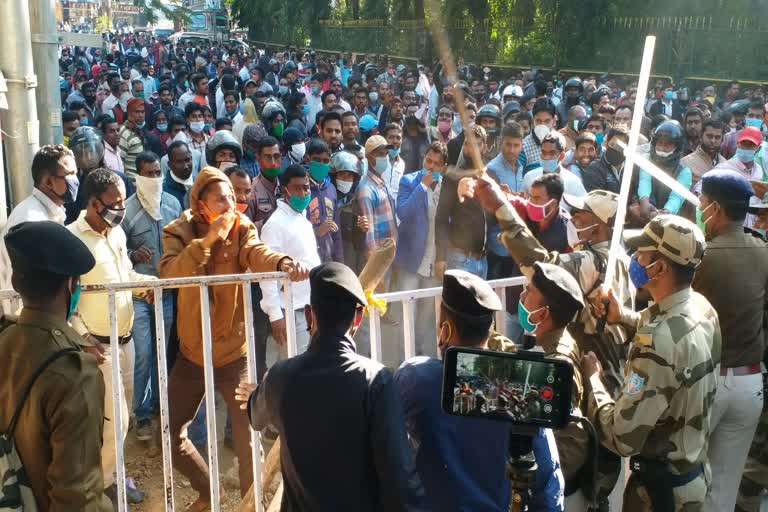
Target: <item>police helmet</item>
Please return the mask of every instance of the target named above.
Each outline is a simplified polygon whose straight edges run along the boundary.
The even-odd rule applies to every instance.
[[[101,131],[89,126],[83,126],[75,130],[69,141],[69,147],[73,152],[76,162],[77,168],[81,170],[91,170],[100,166],[104,155],[104,148]]]
[[[235,153],[236,161],[239,163],[242,157],[242,148],[231,132],[228,130],[222,130],[216,132],[209,140],[206,145],[206,160],[210,165],[215,165],[216,161],[216,152],[222,149],[230,149]]]
[[[582,82],[580,78],[576,77],[572,77],[565,82],[563,89],[564,96],[568,96],[567,91],[570,88],[574,88],[574,87],[578,90],[578,94],[574,95],[571,95],[571,97],[577,97],[584,93],[584,87]]]

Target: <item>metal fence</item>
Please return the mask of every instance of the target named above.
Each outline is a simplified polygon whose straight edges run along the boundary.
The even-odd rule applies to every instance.
[[[82,293],[102,293],[108,296],[112,374],[112,387],[114,391],[114,426],[118,499],[118,509],[122,512],[127,510],[125,460],[122,426],[122,393],[116,313],[116,292],[152,289],[155,298],[162,297],[162,290],[195,287],[199,288],[201,304],[201,318],[204,364],[205,395],[208,459],[212,507],[213,512],[220,511],[221,491],[219,474],[214,392],[215,388],[212,355],[212,337],[210,315],[209,290],[212,285],[239,284],[242,290],[246,329],[248,381],[257,383],[251,282],[277,281],[283,285],[282,295],[285,311],[293,311],[292,284],[285,273],[273,272],[166,279],[83,286]],[[164,322],[173,320],[163,318],[163,300],[155,300],[154,305],[158,374],[161,443],[163,462],[165,512],[175,511],[171,443],[176,441],[170,438],[168,392],[167,388],[168,376]],[[406,359],[415,356],[414,321],[415,301],[434,297],[435,311],[439,313],[441,287],[382,294],[378,297],[386,300],[391,311],[399,301],[402,307],[404,351]],[[251,462],[253,466],[255,511],[262,512],[260,432],[251,430]],[[377,308],[369,308],[371,359],[383,362],[383,345],[380,314]],[[525,277],[515,277],[488,282],[496,291],[506,309],[506,288],[524,285]],[[295,315],[286,314],[287,350],[289,358],[297,355]],[[0,301],[20,298],[14,291],[0,291]],[[504,310],[497,314],[496,324],[502,334],[505,328]]]

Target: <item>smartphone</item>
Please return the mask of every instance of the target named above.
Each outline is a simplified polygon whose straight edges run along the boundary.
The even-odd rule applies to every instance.
[[[541,352],[521,351],[512,353],[461,347],[451,347],[445,352],[442,397],[442,410],[448,414],[510,422],[515,424],[551,428],[562,428],[568,423],[571,410],[571,391],[573,371],[572,365],[567,361],[544,356]]]

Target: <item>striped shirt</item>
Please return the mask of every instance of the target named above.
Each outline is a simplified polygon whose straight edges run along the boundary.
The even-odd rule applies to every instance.
[[[368,254],[375,249],[376,242],[387,238],[391,238],[397,241],[397,230],[394,201],[381,177],[370,170],[362,179],[358,187],[357,196],[357,206],[359,214],[367,217],[370,226],[365,235],[365,249]]]
[[[130,176],[136,175],[136,158],[144,149],[143,139],[136,131],[130,128],[126,125],[121,126],[119,133],[119,153],[123,161],[124,167],[124,172]]]

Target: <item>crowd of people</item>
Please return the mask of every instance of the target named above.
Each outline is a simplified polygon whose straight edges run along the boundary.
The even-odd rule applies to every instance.
[[[417,359],[405,361],[393,378],[377,366],[360,378],[382,402],[361,413],[391,428],[368,434],[389,448],[360,467],[358,489],[337,509],[372,510],[379,497],[395,509],[506,510],[510,491],[503,477],[509,427],[443,416],[439,408],[440,352],[451,344],[505,349],[531,345],[574,364],[573,415],[592,418],[600,441],[599,459],[591,460],[589,434],[576,419],[557,433],[542,430],[533,442],[541,467],[537,482],[541,510],[584,510],[593,492],[603,506],[620,477],[621,457],[633,457],[624,506],[643,504],[643,509],[754,510],[766,488],[768,419],[763,412],[764,332],[768,278],[768,113],[764,88],[731,82],[723,89],[707,84],[692,92],[659,79],[647,98],[637,98],[636,83],[607,75],[579,77],[462,66],[458,76],[447,76],[441,65],[409,67],[375,55],[339,54],[330,59],[307,49],[255,50],[227,42],[204,47],[129,34],[113,38],[110,51],[61,47],[59,60],[64,144],[43,146],[32,162],[34,190],[11,211],[0,248],[2,289],[16,288],[25,303],[17,326],[38,325],[62,346],[78,347],[96,358],[104,383],[87,381],[94,394],[104,387],[104,403],[90,400],[88,416],[104,417],[98,467],[78,468],[90,485],[79,490],[82,510],[100,510],[102,491],[116,501],[112,370],[121,365],[124,432],[147,442],[157,434],[158,380],[154,301],[161,301],[170,363],[168,395],[174,464],[200,495],[190,511],[210,507],[206,450],[200,292],[188,287],[154,296],[150,282],[159,278],[284,271],[292,278],[293,311],[287,311],[277,282],[253,283],[253,324],[259,380],[267,374],[269,344],[286,360],[286,315],[294,315],[298,351],[309,366],[319,332],[335,336],[344,365],[370,355],[369,336],[357,313],[367,299],[352,289],[349,314],[318,303],[323,271],[350,286],[339,263],[359,273],[384,239],[396,242],[396,256],[376,291],[399,291],[445,285],[438,317],[432,301],[417,301],[413,313]],[[238,458],[241,493],[251,486],[249,417],[240,408],[246,365],[244,301],[239,286],[232,284],[209,289],[216,397],[228,406],[228,433]],[[295,440],[282,464],[292,511],[343,502],[329,477],[309,468],[296,422],[313,413],[333,417],[294,395],[291,412],[276,399],[251,400],[251,426]],[[641,229],[604,283],[609,257],[631,119],[638,108],[643,112],[639,152],[701,200],[698,208],[644,169],[633,169],[625,228]],[[70,263],[25,255],[30,222],[40,222],[67,255],[88,254],[92,261]],[[115,293],[119,354],[110,353],[110,310],[102,294],[79,294],[79,285],[145,281],[150,289]],[[483,279],[527,276],[525,290],[508,289],[502,341],[491,321],[502,305],[485,294]],[[76,498],[33,480],[34,495],[43,510]],[[54,462],[50,451],[31,456],[24,451],[43,434],[34,430],[18,444],[25,465],[39,469]],[[287,394],[299,363],[281,366],[274,394]],[[21,391],[0,392],[0,418],[12,410]],[[364,447],[361,431],[317,428],[332,439],[343,432]],[[15,354],[8,328],[0,338],[0,354]],[[7,374],[20,384],[33,369],[28,363]],[[321,396],[310,380],[298,380],[305,396]],[[144,494],[128,479],[128,500],[141,502]],[[383,321],[402,325],[403,316],[393,311]],[[45,221],[65,226],[81,246]],[[598,481],[587,478],[589,464],[597,464]],[[409,436],[415,460],[399,442]],[[378,488],[370,464],[382,470]],[[31,315],[41,308],[57,318]],[[344,397],[361,400],[357,388]]]

